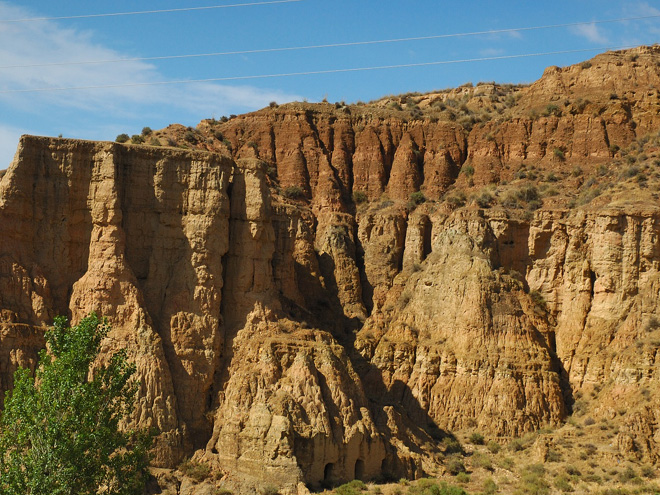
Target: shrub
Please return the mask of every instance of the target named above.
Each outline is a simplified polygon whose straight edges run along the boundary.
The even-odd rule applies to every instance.
[[[277,102],[276,101],[272,101],[269,103],[269,107],[272,108],[277,108],[279,106]]]
[[[621,482],[623,483],[627,483],[632,482],[638,479],[637,474],[633,468],[629,466],[625,469],[625,470],[619,473],[618,472],[618,477]]]
[[[152,137],[149,142],[149,145],[152,146],[161,146],[161,143],[159,139],[155,137]]]
[[[478,452],[473,454],[472,458],[472,462],[473,466],[491,471],[493,470],[492,460],[489,456],[483,453]]]
[[[184,140],[190,143],[193,143],[197,141],[197,137],[194,131],[190,130],[188,130],[184,133],[183,138]]]
[[[641,475],[646,478],[651,479],[655,478],[656,476],[656,472],[654,468],[652,466],[648,465],[644,465],[641,469]]]
[[[501,448],[500,444],[494,441],[490,441],[486,444],[488,449],[491,453],[496,454],[501,450]]]
[[[483,445],[484,443],[484,439],[483,435],[477,432],[475,432],[470,435],[469,439],[470,443],[471,443],[475,445]]]
[[[446,437],[442,439],[442,444],[445,449],[446,454],[458,453],[462,453],[463,449],[460,443],[455,438],[451,437]]]
[[[493,196],[487,191],[482,191],[480,195],[475,198],[475,201],[478,206],[482,208],[490,208],[491,203],[493,199]]]
[[[625,178],[631,178],[639,174],[640,173],[640,169],[636,166],[631,166],[624,171],[623,176]]]
[[[457,482],[462,484],[469,483],[470,481],[470,476],[465,472],[459,472],[456,476],[455,478]]]
[[[569,478],[564,475],[560,475],[554,480],[554,484],[556,488],[563,492],[570,492],[574,491],[573,487],[570,482]]]
[[[451,206],[455,208],[461,207],[465,205],[467,199],[465,195],[462,191],[459,191],[455,194],[451,195],[446,198],[446,200],[450,205]]]
[[[562,161],[566,160],[565,159],[565,155],[563,151],[559,148],[554,148],[553,151],[554,156],[559,160]]]
[[[353,192],[352,196],[354,203],[359,204],[361,204],[367,202],[368,200],[367,194],[365,192],[358,190],[357,190]]]
[[[475,171],[473,166],[469,165],[464,165],[461,170],[461,174],[462,172],[468,178],[473,176],[474,172]]]
[[[124,133],[122,133],[117,136],[115,140],[118,143],[123,143],[127,142],[130,138],[128,134]]]
[[[290,186],[286,188],[285,188],[283,192],[284,196],[290,199],[300,199],[304,197],[304,192],[302,188],[298,186]]]
[[[483,491],[484,495],[491,495],[497,493],[498,489],[497,485],[492,478],[487,478],[484,482],[483,487]]]
[[[460,457],[455,455],[450,458],[447,463],[446,467],[448,472],[454,475],[466,471],[465,465]]]
[[[561,455],[558,451],[551,449],[549,451],[548,449],[546,460],[549,462],[559,462],[563,459]]]
[[[509,443],[508,448],[513,452],[518,452],[524,450],[526,447],[522,441],[521,439],[514,439]]]
[[[261,495],[279,495],[279,488],[275,485],[271,484],[267,484],[262,487],[259,491]]]
[[[557,105],[553,104],[548,104],[550,105],[547,105],[543,113],[544,116],[548,116],[552,115],[557,116],[561,116],[561,111],[559,107]]]
[[[141,130],[141,135],[143,136],[147,136],[151,134],[153,132],[151,128],[147,126],[148,127],[143,127],[142,132]]]
[[[202,482],[209,477],[211,473],[211,469],[207,464],[194,461],[188,460],[180,464],[178,468],[184,475],[194,480],[198,483]]]
[[[360,480],[353,480],[338,487],[333,491],[337,495],[359,495],[363,491],[367,490],[365,483]]]
[[[417,191],[410,194],[410,200],[414,205],[418,205],[423,203],[427,200],[426,199],[424,195],[421,191]]]
[[[580,65],[582,69],[587,69],[591,67],[592,65],[593,64],[589,61],[585,61],[580,64]]]

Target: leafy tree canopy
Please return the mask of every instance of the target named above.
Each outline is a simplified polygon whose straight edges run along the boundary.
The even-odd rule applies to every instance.
[[[121,431],[119,423],[128,416],[134,406],[137,385],[130,380],[136,367],[129,363],[123,350],[113,355],[105,365],[97,365],[101,341],[109,329],[107,322],[92,314],[70,329],[64,316],[56,318],[53,327],[45,333],[48,349],[40,351],[38,367],[33,377],[29,370],[20,368],[14,374],[14,389],[6,395],[4,412],[0,418],[0,493],[7,495],[84,495],[91,494],[124,495],[143,493],[147,474],[148,452],[151,436],[142,431]]]

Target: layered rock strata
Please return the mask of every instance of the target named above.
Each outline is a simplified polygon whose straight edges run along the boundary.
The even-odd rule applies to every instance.
[[[457,122],[401,119],[356,107],[335,108],[325,104],[263,110],[222,124],[223,142],[202,145],[228,154],[23,136],[15,160],[0,183],[0,390],[8,390],[16,366],[34,367],[46,327],[58,313],[77,321],[92,310],[109,317],[113,330],[103,346],[106,353],[125,346],[137,365],[140,390],[134,422],[160,430],[154,450],[154,465],[173,468],[189,456],[208,464],[228,482],[254,487],[268,481],[293,494],[302,482],[312,487],[355,478],[418,477],[443,471],[442,457],[453,431],[478,431],[507,438],[561,423],[572,413],[589,406],[592,416],[617,420],[619,451],[658,461],[658,349],[660,345],[660,204],[540,208],[521,216],[506,209],[428,201],[418,206],[416,192],[437,200],[450,186],[453,191],[510,180],[522,161],[546,172],[595,169],[635,138],[658,127],[658,103],[649,86],[658,83],[657,48],[643,48],[634,61],[606,54],[586,68],[551,69],[518,97],[521,109],[552,104],[559,88],[571,98],[593,91],[590,114],[550,109],[545,117],[517,115],[467,129]],[[606,82],[618,59],[622,64],[639,64],[626,84]]]

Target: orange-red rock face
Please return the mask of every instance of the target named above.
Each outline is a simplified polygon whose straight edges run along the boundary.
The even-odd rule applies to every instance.
[[[526,160],[547,171],[565,167],[594,167],[610,157],[612,144],[626,145],[643,130],[659,126],[648,94],[632,106],[617,100],[600,112],[513,118],[474,126],[470,132],[454,121],[411,121],[326,105],[268,110],[233,119],[221,127],[235,157],[196,151],[29,137],[22,138],[15,161],[0,183],[0,389],[8,389],[16,366],[35,366],[43,330],[57,314],[68,314],[74,322],[93,310],[109,318],[113,329],[103,351],[126,347],[138,368],[140,395],[134,421],[161,430],[154,451],[156,465],[172,467],[193,454],[223,473],[252,485],[267,479],[294,493],[298,484],[378,476],[421,476],[441,470],[442,436],[459,429],[511,437],[565,420],[582,393],[601,394],[593,416],[621,416],[617,446],[658,460],[658,394],[644,401],[644,390],[657,390],[659,377],[660,205],[540,210],[516,220],[501,209],[457,208],[438,203],[407,204],[418,190],[436,200],[449,188],[510,180],[516,166]],[[547,104],[560,86],[587,76],[574,69],[549,72],[520,99],[520,105]],[[658,77],[635,72],[638,85]],[[305,198],[284,200],[295,188],[300,188]],[[631,97],[622,86],[610,90]]]

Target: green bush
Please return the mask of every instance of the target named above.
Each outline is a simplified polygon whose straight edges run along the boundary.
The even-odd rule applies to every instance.
[[[141,135],[143,136],[147,136],[151,134],[153,132],[151,128],[149,127],[143,127],[142,132],[141,130]]]
[[[297,186],[290,186],[286,188],[285,188],[282,194],[287,198],[292,199],[302,199],[304,196],[304,191],[301,187]]]
[[[554,480],[554,484],[556,488],[565,493],[574,491],[574,489],[570,482],[570,479],[564,475],[560,475]]]
[[[491,458],[486,454],[479,452],[475,452],[472,457],[472,465],[475,467],[484,469],[489,471],[493,471],[493,466]]]
[[[259,491],[261,495],[279,495],[279,489],[276,485],[272,484],[267,484],[262,487]]]
[[[461,170],[461,174],[462,172],[468,178],[473,176],[475,171],[474,167],[471,165],[464,165]]]
[[[461,207],[465,205],[467,199],[465,195],[462,191],[458,191],[457,193],[447,196],[446,200],[449,204],[451,206],[455,208]]]
[[[423,203],[427,200],[426,199],[424,195],[421,191],[411,193],[409,198],[410,200],[414,205],[418,205]]]
[[[491,203],[493,200],[493,196],[487,191],[482,191],[475,199],[476,204],[480,207],[483,208],[490,208]]]
[[[193,130],[189,129],[184,133],[183,138],[184,140],[190,143],[194,143],[197,141],[197,137],[196,133]]]
[[[128,141],[129,141],[130,138],[128,134],[124,133],[122,133],[117,136],[115,140],[118,143],[124,143]]]
[[[559,148],[554,148],[553,151],[554,156],[561,161],[563,161],[565,160],[565,156],[564,151]]]
[[[187,460],[179,465],[178,469],[186,476],[193,479],[198,483],[202,482],[210,476],[211,472],[210,467],[206,464],[191,460]]]
[[[470,435],[469,439],[470,443],[474,444],[475,445],[483,445],[484,443],[484,436],[477,432],[475,432]]]
[[[470,482],[470,476],[465,472],[461,472],[456,475],[455,479],[458,483],[465,484]]]
[[[146,432],[122,431],[118,426],[132,415],[138,384],[131,379],[137,368],[128,362],[126,350],[119,351],[101,363],[98,358],[101,343],[110,330],[106,322],[92,314],[70,329],[64,317],[55,317],[54,326],[44,334],[49,349],[39,352],[39,364],[34,374],[21,367],[14,373],[14,388],[5,397],[5,408],[0,419],[0,493],[7,495],[31,494],[61,494],[96,495],[100,486],[107,495],[143,494],[148,472],[148,450],[151,438]]]
[[[461,453],[464,451],[459,441],[453,437],[449,436],[442,439],[442,444],[445,449],[445,454]]]
[[[142,135],[138,135],[136,134],[131,136],[131,143],[134,144],[143,144],[145,141],[144,137]]]
[[[462,472],[466,472],[465,466],[462,460],[459,456],[453,456],[447,461],[446,468],[449,473],[456,475]]]
[[[337,495],[359,495],[363,491],[367,490],[365,483],[360,480],[353,480],[338,487],[333,491]]]
[[[353,200],[355,204],[360,204],[364,203],[368,201],[368,197],[366,193],[360,190],[355,190],[352,195]]]
[[[496,454],[501,450],[501,448],[500,444],[494,441],[490,441],[486,444],[488,449],[491,453]]]

